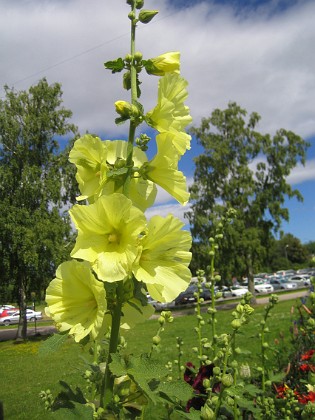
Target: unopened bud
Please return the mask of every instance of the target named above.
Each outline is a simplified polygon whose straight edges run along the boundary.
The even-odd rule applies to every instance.
[[[159,11],[153,10],[148,10],[142,9],[144,10],[141,10],[138,17],[140,22],[145,24],[150,22],[158,12]]]

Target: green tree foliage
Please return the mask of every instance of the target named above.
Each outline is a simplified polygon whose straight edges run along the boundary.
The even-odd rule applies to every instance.
[[[42,296],[43,291],[54,274],[56,265],[66,258],[71,248],[67,247],[72,235],[69,220],[62,210],[68,202],[73,200],[74,190],[71,186],[74,172],[71,165],[67,163],[67,153],[59,151],[58,136],[74,136],[77,128],[68,121],[73,113],[62,106],[62,93],[60,84],[49,85],[45,78],[27,91],[17,92],[5,86],[5,98],[0,101],[0,294],[0,300],[8,299],[18,301],[23,310],[25,297],[30,298],[30,293],[35,292],[38,298]]]
[[[296,197],[301,202],[302,197],[299,191],[291,187],[286,178],[299,162],[305,164],[305,155],[308,145],[302,138],[290,131],[280,129],[273,136],[255,131],[261,117],[256,112],[247,116],[247,112],[235,103],[229,103],[228,108],[224,110],[215,109],[209,118],[203,118],[200,127],[191,130],[205,151],[195,159],[196,166],[193,184],[190,189],[192,202],[191,210],[185,215],[189,220],[196,247],[204,250],[209,238],[213,233],[214,226],[228,208],[234,208],[237,213],[235,220],[226,229],[218,255],[217,265],[225,276],[235,275],[240,276],[246,275],[250,280],[250,286],[253,290],[253,272],[259,269],[263,262],[269,258],[270,245],[273,241],[272,233],[280,228],[282,220],[289,220],[289,213],[284,204],[286,198]]]
[[[270,253],[270,266],[272,271],[276,271],[280,269],[278,268],[285,269],[294,268],[306,263],[308,259],[308,253],[306,248],[301,242],[298,238],[291,234],[283,234],[278,241],[275,241]]]
[[[313,258],[311,257],[315,256],[315,241],[310,241],[304,244],[304,246],[308,254],[309,258]]]

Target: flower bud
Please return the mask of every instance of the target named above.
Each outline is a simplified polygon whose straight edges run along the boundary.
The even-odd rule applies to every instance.
[[[134,20],[135,18],[136,17],[134,12],[132,11],[128,14],[128,18],[131,20]]]
[[[219,376],[221,374],[221,370],[220,367],[216,366],[213,368],[213,373],[215,376]]]
[[[240,328],[242,324],[240,319],[234,319],[231,323],[232,328],[235,330],[239,329]]]
[[[159,11],[153,10],[146,10],[144,9],[140,11],[138,18],[140,22],[146,24],[150,22],[158,12]]]
[[[144,0],[136,0],[135,6],[137,9],[141,9],[142,8],[144,4]]]
[[[137,61],[141,61],[143,56],[141,52],[136,52],[134,55],[134,59]]]
[[[249,378],[251,376],[251,372],[250,367],[247,363],[245,363],[240,366],[240,368],[239,373],[241,378]]]
[[[226,387],[228,387],[232,386],[234,381],[233,380],[233,376],[230,374],[223,374],[221,380],[222,384]]]
[[[152,339],[152,341],[154,345],[158,345],[161,341],[161,338],[158,336],[154,336]]]
[[[130,119],[132,117],[139,116],[139,111],[137,107],[133,105],[128,102],[120,100],[121,101],[116,101],[115,104],[116,112],[122,117],[126,119]]]
[[[161,77],[167,73],[179,73],[180,63],[180,52],[169,52],[150,59],[145,62],[145,68],[148,74],[156,75]]]

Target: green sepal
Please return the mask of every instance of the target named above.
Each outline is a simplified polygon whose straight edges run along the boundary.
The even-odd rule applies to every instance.
[[[118,58],[118,59],[111,61],[105,62],[104,64],[105,68],[111,70],[113,74],[114,73],[120,72],[124,69],[125,65],[124,61],[122,58]]]
[[[120,125],[122,124],[128,120],[129,120],[129,117],[118,117],[115,119],[115,123],[116,125]]]
[[[158,69],[152,62],[152,60],[142,60],[142,63],[146,71],[149,75],[153,75],[152,74],[157,76],[161,75],[160,76],[164,75],[164,73],[163,71]]]
[[[124,168],[114,169],[107,172],[107,178],[111,178],[120,177],[122,175],[126,174],[128,172],[128,168],[126,167],[122,167]]]

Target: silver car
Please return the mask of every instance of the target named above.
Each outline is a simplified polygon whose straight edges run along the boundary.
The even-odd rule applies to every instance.
[[[0,325],[8,326],[12,324],[16,324],[19,323],[20,315],[20,311],[18,310],[7,316],[1,317],[0,318]],[[32,322],[38,319],[42,319],[42,313],[39,311],[34,311],[30,309],[26,309],[26,320]]]
[[[290,290],[295,289],[297,288],[297,284],[293,282],[291,282],[286,279],[270,279],[269,281],[272,285],[274,288],[274,290]]]

